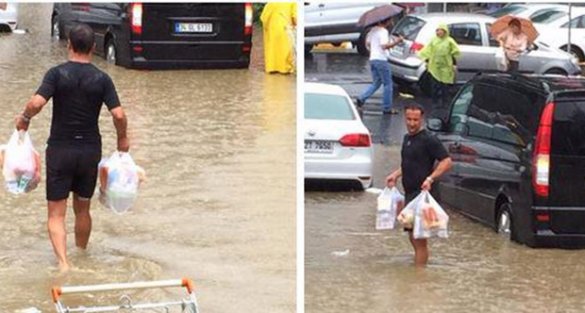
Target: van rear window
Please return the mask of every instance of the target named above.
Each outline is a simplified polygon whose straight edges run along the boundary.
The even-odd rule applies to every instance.
[[[552,135],[552,153],[559,155],[585,156],[585,101],[577,101],[575,102],[561,102],[555,104],[554,121]]]

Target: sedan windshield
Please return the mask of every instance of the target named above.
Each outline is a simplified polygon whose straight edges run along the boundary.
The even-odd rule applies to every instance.
[[[354,120],[355,118],[354,114],[351,108],[352,103],[349,103],[346,97],[340,95],[336,95],[312,93],[305,93],[304,115],[306,119],[315,119],[338,120]]]

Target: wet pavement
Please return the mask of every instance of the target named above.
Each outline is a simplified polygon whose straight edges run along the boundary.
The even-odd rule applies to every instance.
[[[74,267],[68,274],[59,276],[46,230],[46,209],[44,181],[36,191],[19,197],[12,196],[2,189],[0,193],[0,311],[8,313],[35,306],[44,312],[54,312],[49,293],[51,286],[154,280],[188,277],[194,279],[201,310],[205,312],[293,312],[295,308],[296,265],[295,246],[295,170],[295,146],[296,76],[264,75],[263,68],[261,29],[255,30],[250,70],[135,71],[107,64],[97,56],[94,63],[112,77],[129,119],[129,132],[132,155],[137,163],[146,169],[148,180],[142,187],[134,211],[121,217],[103,208],[96,200],[92,200],[93,230],[88,252],[76,251],[73,241],[73,211],[69,209],[67,218],[69,255]],[[39,85],[45,72],[51,67],[66,60],[65,42],[52,42],[50,35],[51,4],[20,4],[19,26],[30,31],[25,34],[0,35],[0,96],[3,108],[0,114],[6,140],[11,133],[14,118]],[[43,157],[50,124],[51,108],[49,104],[32,122],[30,131],[34,144]],[[103,140],[103,156],[110,156],[115,146],[115,132],[109,113],[103,108],[100,123]],[[131,293],[135,301],[178,300],[183,294],[167,290]],[[67,304],[104,304],[108,296],[99,293],[65,299]]]
[[[505,313],[532,312],[563,313],[582,312],[585,305],[585,298],[580,294],[585,281],[584,250],[533,249],[510,242],[489,228],[474,222],[451,210],[446,210],[450,216],[450,239],[430,241],[431,258],[427,268],[417,270],[413,265],[413,252],[406,234],[401,230],[375,231],[376,195],[369,192],[339,191],[338,186],[325,191],[305,190],[305,309],[306,313],[347,312],[448,312],[453,313],[482,312]],[[374,144],[374,187],[382,188],[387,174],[399,166],[401,140],[406,131],[402,115],[380,115],[381,89],[365,107],[364,122],[372,133]],[[358,95],[370,81],[366,58],[351,53],[318,53],[306,60],[306,80],[341,85],[352,97]],[[414,100],[428,108],[431,102],[413,89]],[[405,100],[398,97],[394,105],[401,109]]]

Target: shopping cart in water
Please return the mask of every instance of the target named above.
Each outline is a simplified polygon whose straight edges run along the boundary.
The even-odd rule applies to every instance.
[[[54,287],[52,290],[52,298],[58,313],[70,313],[79,312],[83,313],[106,312],[150,312],[155,313],[159,312],[164,313],[178,312],[185,313],[199,313],[198,307],[194,290],[194,283],[189,279],[184,279],[157,281],[105,284],[95,285]],[[86,307],[82,306],[71,308],[65,305],[60,298],[63,295],[96,292],[102,292],[122,290],[129,290],[159,288],[166,288],[168,287],[182,287],[186,288],[187,294],[187,298],[177,301],[170,301],[154,303],[140,302],[142,303],[134,303],[129,295],[122,295],[118,304]]]

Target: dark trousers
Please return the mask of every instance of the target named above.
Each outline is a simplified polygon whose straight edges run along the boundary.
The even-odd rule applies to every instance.
[[[509,73],[518,73],[519,66],[519,62],[517,61],[515,61],[509,60],[509,63],[507,71]]]
[[[448,115],[448,111],[450,96],[450,92],[452,84],[443,83],[439,81],[431,75],[432,81],[432,106],[433,116],[444,120]]]

